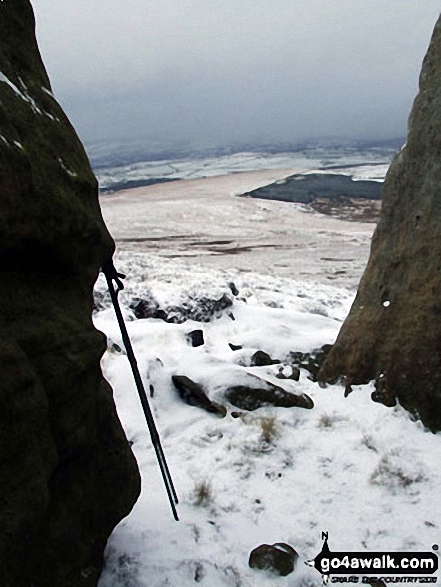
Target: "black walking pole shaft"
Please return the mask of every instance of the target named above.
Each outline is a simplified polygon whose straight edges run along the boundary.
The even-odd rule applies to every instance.
[[[136,359],[119,304],[117,294],[113,282],[114,279],[121,290],[123,286],[119,278],[123,276],[117,273],[112,263],[108,263],[103,267],[112,301],[121,331],[123,341],[133,373],[136,385],[154,447],[161,472],[175,520],[179,520],[175,505],[179,502],[161,444],[160,439],[153,417],[138,367]]]

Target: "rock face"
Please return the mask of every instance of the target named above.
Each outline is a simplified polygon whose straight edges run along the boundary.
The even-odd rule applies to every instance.
[[[283,543],[277,543],[272,545],[263,544],[254,549],[250,554],[249,561],[249,567],[256,569],[269,571],[281,576],[286,576],[293,572],[298,558],[298,553],[290,545]]]
[[[343,375],[355,384],[377,379],[388,394],[397,397],[402,405],[417,416],[432,430],[441,430],[441,159],[441,18],[437,24],[422,68],[419,94],[414,103],[410,118],[407,144],[397,155],[392,163],[385,181],[381,217],[373,238],[369,262],[360,283],[356,299],[333,347],[318,376],[325,381]]]
[[[92,288],[100,266],[113,253],[113,243],[103,224],[97,198],[97,184],[79,139],[54,98],[35,40],[33,12],[29,0],[3,0],[0,4],[0,308],[0,543],[1,583],[3,587],[89,587],[97,584],[106,541],[113,528],[131,509],[140,491],[138,470],[115,411],[111,389],[101,376],[100,359],[105,349],[105,339],[92,326]]]

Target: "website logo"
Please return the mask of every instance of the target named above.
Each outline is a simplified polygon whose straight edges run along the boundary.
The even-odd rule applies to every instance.
[[[377,580],[380,575],[382,582],[391,582],[383,576],[387,575],[414,576],[418,575],[421,580],[419,582],[436,582],[436,577],[425,577],[438,571],[438,556],[433,552],[331,552],[328,543],[328,533],[323,531],[322,536],[324,542],[321,552],[313,559],[305,563],[317,569],[322,575],[326,584],[331,575],[351,575],[351,582],[358,582],[358,575],[375,575]],[[417,582],[410,579],[401,582]],[[436,544],[433,549],[438,549]],[[362,580],[367,583],[371,581]],[[400,582],[393,580],[392,582]]]

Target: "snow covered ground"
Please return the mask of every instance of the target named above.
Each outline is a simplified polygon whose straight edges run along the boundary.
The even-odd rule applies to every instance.
[[[101,205],[106,223],[117,242],[119,250],[142,251],[162,255],[165,259],[183,258],[187,264],[227,270],[234,267],[243,272],[258,272],[278,276],[297,277],[303,280],[323,280],[355,289],[368,257],[370,242],[374,227],[371,223],[346,222],[314,212],[301,204],[257,199],[237,196],[301,171],[297,168],[265,170],[202,179],[178,181],[118,192],[101,198]]]
[[[89,152],[95,163],[94,167],[101,189],[109,190],[128,182],[141,182],[159,178],[171,180],[183,179],[187,180],[261,170],[294,168],[307,170],[330,169],[334,172],[354,176],[354,179],[383,179],[395,149],[376,147],[367,148],[324,147],[312,146],[303,150],[286,151],[270,150],[237,152],[226,154],[200,152],[198,156],[186,154],[171,158],[144,157],[139,160],[135,152],[127,156],[128,162],[120,165],[115,164],[115,154],[124,159],[124,147],[101,157],[98,150],[91,146]]]
[[[104,571],[98,587],[188,587],[198,584],[208,587],[307,587],[322,584],[319,572],[303,564],[322,550],[321,531],[328,531],[331,551],[429,551],[440,542],[441,508],[439,504],[441,436],[432,434],[399,407],[391,409],[370,401],[371,385],[356,387],[346,399],[341,384],[321,389],[302,368],[300,381],[276,378],[281,365],[250,367],[250,357],[259,349],[280,360],[284,375],[290,375],[289,352],[308,352],[333,342],[353,300],[355,288],[367,257],[373,226],[342,221],[306,211],[299,205],[234,197],[247,185],[267,181],[267,175],[240,175],[157,186],[103,198],[104,217],[118,241],[117,269],[128,274],[126,287],[120,297],[146,389],[155,388],[151,404],[179,498],[179,523],[173,520],[149,436],[113,311],[105,297],[93,321],[108,336],[109,348],[103,359],[103,369],[114,389],[118,411],[139,464],[143,480],[142,494],[132,513],[120,523],[109,540]],[[296,394],[306,393],[315,401],[314,409],[264,407],[236,418],[230,412],[238,410],[224,401],[225,388],[249,381],[252,374],[258,376]],[[158,319],[136,319],[130,306],[135,298],[155,299],[161,308],[192,308],[202,297],[215,300],[229,295],[233,305],[208,322],[167,323]],[[261,543],[288,542],[300,555],[295,572],[285,578],[248,568],[249,553]],[[172,383],[172,375],[184,375],[203,385],[211,399],[228,406],[224,419],[183,403]],[[202,328],[206,344],[195,348],[189,343],[187,333]],[[105,293],[105,284],[101,276],[96,291]],[[234,246],[237,253],[221,251]],[[243,347],[234,352],[228,344]],[[231,293],[232,281],[239,293]],[[278,244],[272,248],[259,245]]]

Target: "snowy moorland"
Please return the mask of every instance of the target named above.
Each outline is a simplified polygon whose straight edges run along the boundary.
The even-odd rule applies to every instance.
[[[441,509],[439,504],[441,436],[430,433],[400,407],[388,408],[371,400],[372,384],[356,386],[346,399],[341,384],[321,388],[305,368],[300,368],[300,381],[293,381],[293,353],[308,353],[334,341],[353,299],[354,291],[314,278],[279,277],[263,272],[200,265],[148,253],[121,252],[116,259],[117,269],[129,275],[120,299],[144,383],[149,393],[152,409],[179,498],[179,523],[173,520],[132,375],[102,276],[96,286],[95,326],[107,335],[109,345],[102,362],[105,375],[113,386],[118,412],[141,469],[143,493],[131,514],[120,523],[109,540],[100,587],[188,587],[198,584],[210,587],[312,586],[322,584],[319,572],[303,564],[322,550],[322,531],[328,531],[331,551],[428,551],[440,541]],[[306,394],[315,401],[313,409],[264,406],[252,412],[237,409],[225,399],[225,390],[232,385],[247,385],[257,377],[295,394]],[[293,574],[283,577],[248,568],[249,552],[262,543],[288,542],[300,555]],[[171,380],[174,375],[186,376],[203,386],[210,399],[228,408],[223,418],[183,402]],[[255,351],[264,351],[281,363],[264,366],[251,366]],[[169,319],[134,317],[142,299],[148,312],[160,308]],[[204,345],[193,347],[188,335],[193,330],[203,330]]]
[[[374,180],[383,180],[395,150],[381,147],[360,149],[350,148],[319,148],[315,146],[303,150],[285,151],[236,152],[228,154],[215,154],[201,153],[197,156],[191,155],[169,158],[160,158],[152,157],[140,160],[132,153],[132,161],[119,165],[115,165],[114,156],[102,157],[96,149],[91,147],[89,151],[95,164],[94,168],[101,190],[113,190],[131,187],[155,180],[185,180],[262,170],[295,168],[306,172],[327,171],[349,175],[355,179]],[[117,158],[125,157],[119,150]]]
[[[150,253],[164,257],[163,270],[167,271],[168,259],[183,258],[197,270],[203,265],[209,272],[221,268],[228,271],[233,267],[243,272],[258,272],[274,276],[295,277],[305,281],[323,281],[355,289],[367,261],[374,224],[365,222],[351,222],[315,212],[309,207],[298,203],[265,200],[241,196],[260,187],[284,180],[288,176],[299,172],[298,168],[265,170],[190,180],[183,180],[122,191],[101,197],[101,206],[105,221],[120,250]]]

